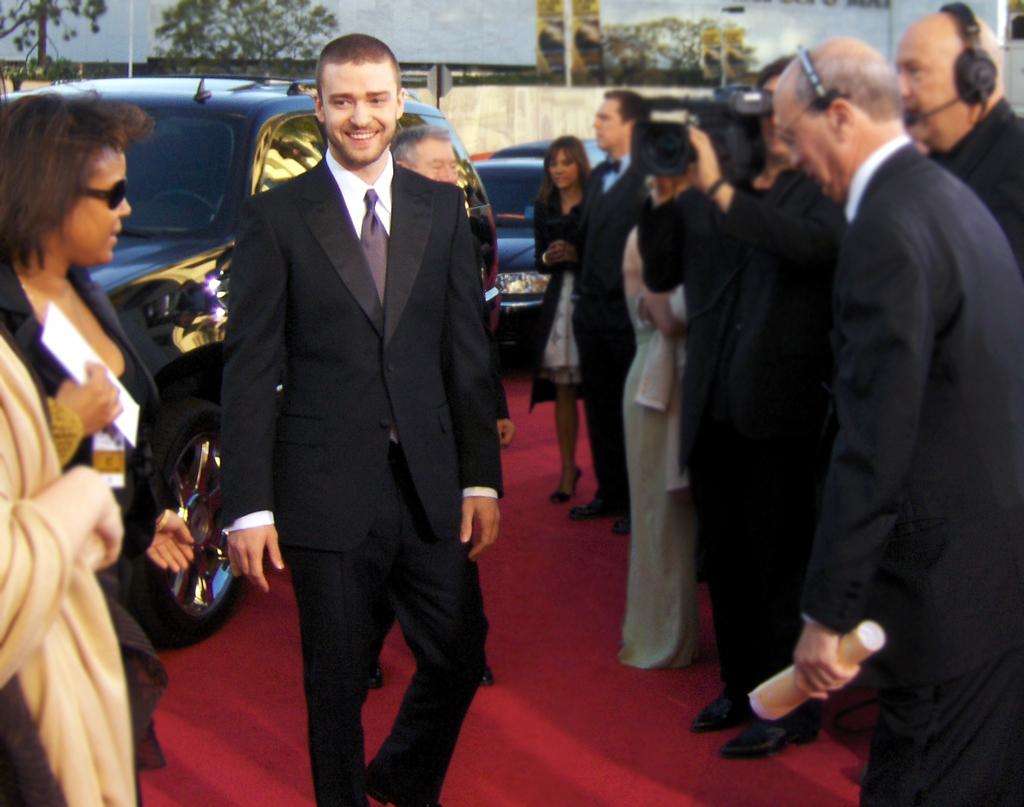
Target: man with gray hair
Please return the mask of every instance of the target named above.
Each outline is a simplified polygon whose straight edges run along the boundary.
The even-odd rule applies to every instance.
[[[964,3],[952,3],[910,25],[900,41],[896,59],[905,114],[910,134],[928,149],[933,158],[964,181],[980,197],[1000,224],[1010,242],[1019,265],[1024,269],[1024,122],[1014,114],[1005,98],[1001,70],[1002,54],[993,32]]]
[[[886,648],[864,666],[871,683],[879,687],[880,713],[862,786],[861,804],[1022,804],[1024,796],[1024,578],[1020,526],[1024,521],[1024,334],[1018,324],[1024,293],[1014,255],[996,220],[964,184],[916,151],[903,127],[897,77],[880,54],[858,40],[835,39],[793,62],[780,80],[775,97],[775,120],[799,165],[845,206],[849,223],[835,275],[833,413],[836,429],[802,604],[806,622],[794,653],[799,687],[819,699],[849,682],[860,669],[839,661],[839,638],[866,618],[877,620],[889,634]]]
[[[392,146],[392,153],[395,160],[407,168],[436,181],[458,184],[458,162],[453,147],[450,132],[440,126],[421,125],[399,129],[395,137]]]

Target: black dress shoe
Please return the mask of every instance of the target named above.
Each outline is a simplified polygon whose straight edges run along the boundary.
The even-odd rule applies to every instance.
[[[493,671],[491,669],[488,664],[485,668],[481,678],[480,685],[487,687],[494,686],[495,682]]]
[[[602,498],[596,498],[587,504],[576,506],[570,509],[569,514],[570,519],[577,520],[584,520],[621,515],[625,512],[625,508],[617,508],[610,505]]]
[[[559,489],[549,495],[549,500],[553,503],[565,503],[574,495],[576,488],[582,474],[582,470],[576,467],[574,479],[570,493]]]
[[[382,669],[380,663],[377,660],[368,677],[367,685],[369,689],[381,689],[384,683]]]
[[[722,730],[736,726],[746,721],[750,715],[749,702],[745,699],[734,698],[724,693],[703,709],[697,716],[691,726],[691,731],[697,733]]]
[[[631,533],[631,515],[626,515],[617,518],[612,527],[612,533],[619,535],[627,535]]]
[[[365,787],[365,791],[366,795],[383,805],[394,805],[394,807],[444,807],[438,802],[428,801],[424,802],[396,800],[395,796],[387,794],[386,790],[381,790],[379,784],[370,781],[368,777]]]
[[[805,725],[787,726],[784,721],[766,721],[758,720],[720,748],[721,756],[728,758],[761,758],[778,753],[791,743],[796,744],[806,744],[815,740],[818,733],[818,727]]]

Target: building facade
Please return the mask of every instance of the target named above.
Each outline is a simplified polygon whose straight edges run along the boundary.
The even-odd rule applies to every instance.
[[[753,49],[752,63],[761,64],[802,44],[809,46],[839,33],[861,37],[886,54],[891,54],[903,30],[913,19],[938,7],[940,0],[749,0],[736,5],[680,0],[540,0],[549,12],[553,3],[566,9],[566,21],[572,26],[572,16],[567,4],[598,18],[600,26],[631,25],[670,17],[720,22],[726,32],[738,29],[746,46]],[[506,0],[497,4],[451,0],[326,0],[325,4],[339,19],[339,32],[364,31],[388,41],[402,62],[424,64],[528,66],[538,63],[538,0]],[[48,55],[77,62],[143,63],[160,48],[155,32],[172,0],[107,0],[108,11],[99,21],[100,33],[90,34],[87,24],[67,22],[78,29],[76,38],[63,42],[59,28],[50,32]],[[1001,33],[1005,24],[1007,0],[976,0],[972,5],[977,14]],[[9,38],[0,41],[0,60],[23,59]]]

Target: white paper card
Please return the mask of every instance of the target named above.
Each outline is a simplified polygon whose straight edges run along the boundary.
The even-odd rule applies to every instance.
[[[103,361],[60,309],[53,304],[49,304],[45,312],[41,338],[42,342],[64,367],[71,377],[81,384],[87,380],[86,367],[88,361],[105,365]],[[123,409],[120,415],[115,419],[114,424],[133,447],[136,442],[141,408],[107,366],[108,377],[118,390],[120,403]]]

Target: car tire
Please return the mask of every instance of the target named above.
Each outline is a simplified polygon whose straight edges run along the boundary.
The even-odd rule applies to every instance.
[[[153,458],[155,471],[169,488],[192,532],[195,543],[193,563],[184,573],[165,572],[142,557],[133,571],[130,600],[133,613],[157,647],[181,647],[195,643],[217,630],[228,617],[242,589],[242,580],[232,576],[227,554],[227,544],[221,529],[221,508],[219,452],[220,408],[205,400],[189,398],[163,406],[154,431]]]

